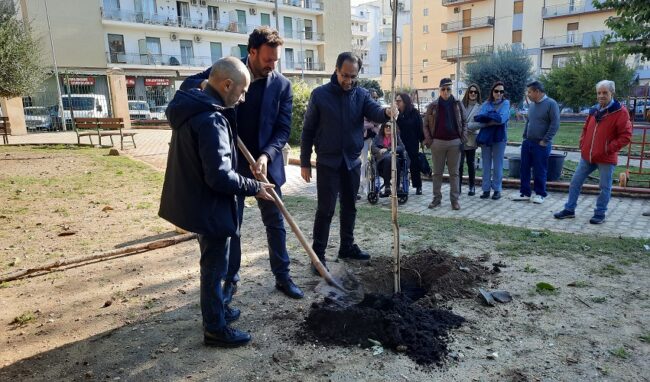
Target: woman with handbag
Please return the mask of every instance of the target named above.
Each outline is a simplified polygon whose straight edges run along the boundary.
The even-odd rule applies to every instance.
[[[467,160],[469,183],[469,189],[468,196],[475,196],[475,155],[477,147],[476,138],[478,131],[481,127],[480,123],[474,121],[474,116],[478,114],[481,108],[481,104],[482,100],[479,86],[473,83],[468,88],[463,98],[462,103],[466,110],[467,128],[467,141],[464,145],[461,155],[459,170],[459,191],[462,186],[463,170],[465,159]]]
[[[505,95],[505,86],[503,82],[497,81],[492,85],[490,93],[487,100],[483,103],[479,112],[474,118],[475,121],[481,123],[480,131],[477,137],[477,143],[481,148],[481,156],[483,165],[482,186],[482,192],[480,199],[486,199],[490,197],[490,190],[493,189],[492,199],[497,200],[501,198],[504,156],[507,140],[507,127],[509,119],[509,114],[510,104]]]
[[[418,110],[414,108],[410,96],[405,93],[398,93],[395,98],[399,113],[398,117],[396,121],[400,133],[400,137],[405,146],[408,155],[410,160],[410,172],[412,185],[416,190],[416,195],[422,195],[422,191],[421,170],[419,158],[419,144],[424,140],[423,129],[423,121]]]

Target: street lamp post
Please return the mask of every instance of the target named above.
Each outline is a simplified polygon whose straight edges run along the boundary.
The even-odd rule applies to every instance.
[[[61,116],[62,124],[62,129],[66,131],[66,125],[64,120],[64,116],[62,100],[62,93],[60,84],[58,68],[52,35],[50,22],[48,10],[47,5],[47,0],[44,0],[46,18],[47,22],[49,39],[53,58],[54,72],[56,78],[56,82],[58,97],[58,109],[57,115]]]
[[[460,90],[459,82],[460,70],[460,62],[462,55],[461,49],[460,47],[460,43],[463,33],[461,30],[459,33],[458,31],[457,46],[457,50],[458,54],[456,66],[456,72],[455,76],[456,82],[456,97],[459,98]]]

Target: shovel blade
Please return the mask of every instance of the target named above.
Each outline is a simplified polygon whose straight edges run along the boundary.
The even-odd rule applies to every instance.
[[[342,266],[338,264],[330,264],[330,274],[336,285],[329,284],[326,280],[322,279],[314,290],[325,298],[328,301],[335,303],[343,307],[359,303],[363,300],[364,292],[362,284],[357,280],[355,276],[350,273]]]

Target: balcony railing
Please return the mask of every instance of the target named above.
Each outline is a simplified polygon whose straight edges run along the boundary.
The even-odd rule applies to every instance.
[[[542,14],[543,18],[551,18],[572,15],[589,12],[597,12],[602,11],[594,8],[591,4],[591,0],[589,0],[589,3],[585,2],[579,2],[562,4],[543,7]]]
[[[451,60],[460,58],[473,56],[491,53],[493,52],[493,45],[485,45],[481,46],[477,46],[468,48],[453,49],[441,50],[441,59]]]
[[[546,37],[540,39],[540,46],[543,48],[560,47],[564,47],[581,46],[583,42],[583,34],[572,34],[560,36]]]
[[[115,64],[151,65],[168,66],[180,66],[207,67],[213,64],[211,57],[201,56],[192,56],[190,57],[179,54],[174,55],[164,54],[157,54],[123,53],[107,53],[107,59],[108,63]]]
[[[353,43],[352,45],[352,49],[355,50],[368,50],[369,48],[368,44],[359,44]]]
[[[445,23],[441,24],[441,32],[451,32],[463,30],[481,28],[486,27],[490,27],[494,26],[494,17],[490,16],[475,18],[471,19]]]
[[[308,62],[303,63],[299,62],[285,62],[284,67],[288,70],[292,70],[299,71],[303,70],[308,71],[325,71],[325,63],[321,62]]]
[[[287,38],[299,40],[318,41],[324,41],[324,33],[318,33],[311,31],[293,31],[281,30],[282,37]]]
[[[282,4],[289,6],[297,7],[302,8],[316,10],[320,11],[324,10],[324,4],[323,2],[307,0],[282,0]]]
[[[255,25],[246,24],[235,22],[221,22],[217,20],[209,20],[167,15],[154,14],[117,9],[102,9],[102,15],[103,19],[117,21],[159,25],[178,27],[219,31],[234,33],[244,34],[248,35],[255,29]]]
[[[442,0],[442,5],[445,6],[455,6],[463,4],[475,2],[479,1],[483,1],[481,0]]]

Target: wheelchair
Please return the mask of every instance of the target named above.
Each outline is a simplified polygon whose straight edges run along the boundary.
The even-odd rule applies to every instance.
[[[368,161],[365,169],[366,173],[366,179],[368,183],[368,190],[367,199],[370,204],[377,204],[379,199],[379,194],[385,187],[384,182],[378,171],[378,164],[373,155],[370,155],[370,160]],[[408,171],[409,167],[405,152],[398,152],[397,157],[397,166],[398,170],[397,177],[397,195],[399,204],[404,204],[408,201],[409,185],[409,176]]]

